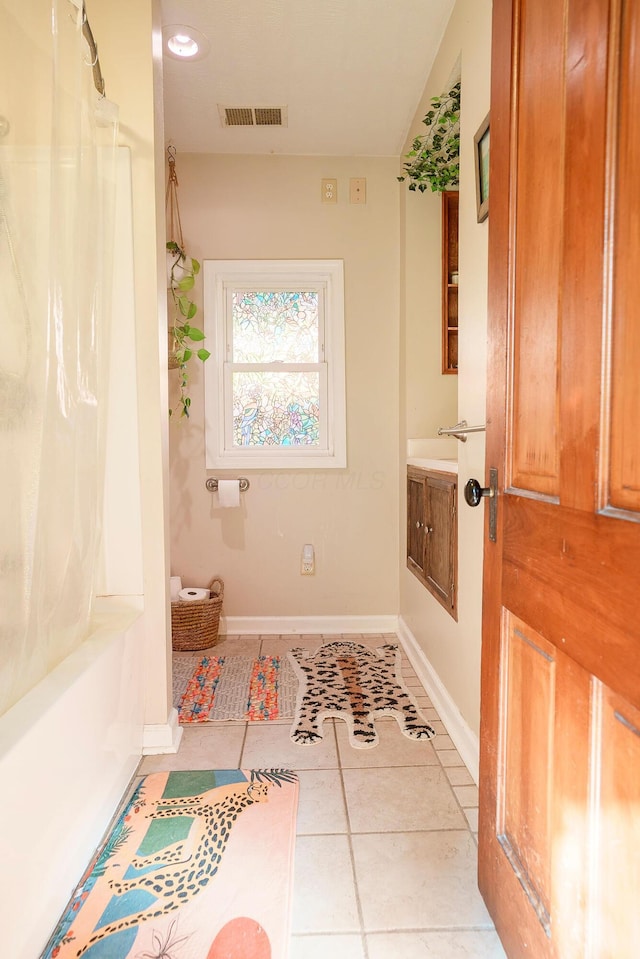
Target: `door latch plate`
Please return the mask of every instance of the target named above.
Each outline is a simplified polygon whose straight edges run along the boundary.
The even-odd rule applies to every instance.
[[[489,504],[489,540],[496,543],[497,535],[497,515],[498,493],[498,472],[497,468],[490,468],[489,473],[489,485],[490,489]]]

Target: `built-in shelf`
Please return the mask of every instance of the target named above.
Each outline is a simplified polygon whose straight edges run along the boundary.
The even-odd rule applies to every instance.
[[[447,374],[457,374],[458,370],[458,284],[452,281],[452,275],[458,274],[458,221],[459,195],[457,191],[445,191],[442,195],[442,290],[443,312],[442,337],[442,373]]]

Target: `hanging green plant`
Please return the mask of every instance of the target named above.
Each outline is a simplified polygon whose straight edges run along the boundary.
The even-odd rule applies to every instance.
[[[192,290],[195,283],[195,276],[200,272],[200,262],[194,258],[189,257],[176,241],[168,241],[166,247],[171,259],[169,274],[169,287],[173,301],[174,313],[170,328],[170,332],[173,338],[173,348],[171,352],[174,367],[178,367],[180,371],[180,393],[179,400],[182,416],[188,417],[191,400],[188,394],[188,378],[187,363],[194,355],[204,362],[210,357],[209,351],[196,345],[205,339],[205,334],[198,328],[192,325],[191,321],[197,312],[197,307],[187,294]]]
[[[399,182],[410,179],[409,190],[424,192],[429,186],[433,192],[441,192],[458,185],[459,180],[460,107],[461,86],[459,80],[447,93],[431,99],[431,107],[423,121],[427,128],[427,133],[415,137],[411,151],[405,155],[404,174],[398,177]]]
[[[167,222],[170,238],[166,245],[169,263],[168,270],[169,290],[172,298],[173,312],[169,325],[170,344],[169,351],[169,369],[179,369],[180,383],[179,403],[182,416],[189,418],[191,402],[189,393],[188,363],[195,355],[204,362],[210,357],[209,351],[196,345],[205,339],[205,335],[201,329],[192,325],[191,321],[197,312],[197,307],[190,294],[200,269],[199,261],[187,255],[182,233],[177,193],[178,183],[175,167],[175,149],[171,145],[167,151],[169,171],[166,195]],[[169,409],[170,417],[174,410]]]

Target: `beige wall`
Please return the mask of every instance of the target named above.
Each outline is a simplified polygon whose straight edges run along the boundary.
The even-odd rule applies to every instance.
[[[141,0],[133,5],[126,0],[92,0],[87,9],[94,34],[99,40],[99,52],[108,97],[120,105],[120,144],[130,147],[132,175],[134,272],[135,282],[135,324],[134,343],[137,359],[140,477],[145,633],[145,724],[166,724],[170,705],[170,649],[168,619],[168,539],[164,540],[168,522],[168,450],[166,362],[167,341],[164,332],[166,321],[164,314],[165,255],[162,237],[164,230],[162,100],[161,73],[161,35],[157,17],[160,10],[154,0]]]
[[[178,155],[179,198],[185,243],[196,258],[343,258],[345,286],[348,469],[344,470],[304,471],[246,471],[252,486],[237,510],[219,510],[216,498],[204,486],[207,475],[236,476],[238,472],[204,471],[202,368],[194,370],[191,420],[171,423],[171,568],[188,585],[203,585],[216,573],[225,579],[224,613],[229,616],[385,615],[397,613],[398,497],[397,439],[399,375],[398,364],[399,238],[396,159]],[[367,178],[367,205],[351,205],[348,199],[349,177]],[[320,201],[321,177],[338,178],[338,204],[324,206]],[[305,578],[300,575],[301,550],[304,543],[315,545],[316,574]],[[170,388],[175,391],[177,373],[170,373]],[[196,288],[198,302],[202,304],[202,288]]]
[[[405,181],[401,195],[403,230],[405,237],[405,252],[403,262],[403,275],[405,287],[405,327],[406,345],[404,371],[405,379],[404,397],[405,409],[404,422],[407,438],[435,437],[438,426],[456,422],[458,381],[456,375],[442,375],[441,298],[441,212],[442,201],[440,193],[409,191]]]
[[[403,216],[404,246],[406,250],[403,259],[406,309],[403,316],[401,335],[405,348],[402,392],[404,437],[434,437],[436,426],[461,418],[473,425],[485,423],[487,291],[487,244],[488,222],[477,224],[473,146],[473,135],[490,108],[491,0],[457,0],[406,144],[419,130],[431,97],[444,91],[459,56],[462,73],[460,207],[459,376],[440,377],[434,370],[426,383],[419,352],[429,350],[425,361],[432,370],[434,355],[440,365],[440,300],[436,296],[428,317],[416,307],[424,296],[426,270],[437,289],[440,282],[440,196],[406,193]],[[483,507],[471,510],[460,496],[458,515],[459,547],[458,551],[459,621],[455,622],[406,568],[404,542],[400,559],[400,613],[445,686],[471,730],[478,733],[479,713],[483,531]],[[484,478],[484,434],[470,434],[467,443],[458,445],[460,491],[469,477]],[[401,528],[405,529],[406,513],[401,509]],[[450,392],[457,387],[457,406]]]

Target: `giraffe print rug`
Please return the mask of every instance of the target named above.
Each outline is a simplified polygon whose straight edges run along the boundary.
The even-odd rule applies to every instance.
[[[294,772],[274,770],[209,770],[153,773],[143,778],[119,815],[104,844],[85,873],[46,948],[41,959],[229,959],[274,959],[288,955],[298,781]]]

